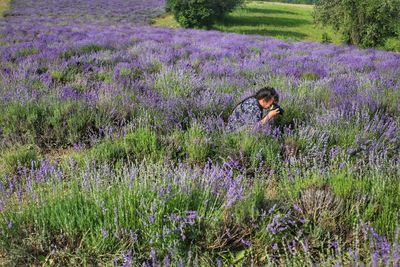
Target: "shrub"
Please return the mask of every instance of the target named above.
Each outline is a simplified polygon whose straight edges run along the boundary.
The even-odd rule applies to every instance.
[[[171,134],[163,138],[163,142],[166,148],[166,156],[172,160],[181,161],[186,161],[190,163],[201,163],[205,162],[209,158],[215,156],[212,144],[215,140],[208,136],[204,129],[200,126],[196,125],[192,125],[187,131],[183,131],[179,129],[175,129]]]
[[[279,126],[294,126],[296,122],[303,122],[308,121],[313,111],[313,107],[308,103],[304,101],[305,97],[298,97],[297,99],[293,98],[294,99],[288,99],[284,101],[280,105],[284,108],[285,112],[284,116],[279,116],[274,119],[273,124]]]
[[[22,57],[26,57],[30,55],[33,55],[39,53],[39,49],[35,47],[30,47],[26,48],[22,48],[18,50],[16,54],[16,58]]]
[[[60,58],[63,59],[68,59],[75,56],[79,56],[85,54],[89,54],[98,52],[103,50],[112,49],[109,47],[107,47],[96,44],[87,44],[79,47],[78,47],[65,51],[60,54]]]
[[[312,223],[317,224],[326,230],[335,231],[338,223],[338,219],[341,215],[342,209],[343,204],[341,199],[335,196],[335,195],[328,186],[318,187],[320,186],[314,186],[303,190],[300,192],[299,201],[298,205],[299,211],[303,217]]]
[[[6,175],[8,172],[8,174],[17,172],[19,166],[22,167],[30,167],[32,161],[36,161],[38,159],[39,155],[37,149],[32,145],[24,145],[26,146],[17,147],[9,150],[5,152],[2,156],[3,166],[0,165],[0,167]]]
[[[123,142],[126,147],[127,153],[132,156],[140,160],[146,158],[146,159],[156,161],[162,159],[164,154],[163,150],[158,140],[156,133],[146,128],[138,128],[132,132],[127,134],[123,140]]]
[[[204,130],[197,126],[192,126],[185,134],[185,139],[184,143],[187,154],[188,160],[191,162],[202,162],[206,161],[211,154],[211,142],[206,138]]]
[[[334,29],[340,31],[343,35],[347,43],[354,44],[364,47],[374,47],[383,45],[388,37],[396,36],[396,26],[398,22],[398,15],[400,11],[399,0],[360,0],[350,1],[342,0],[336,1],[324,0],[320,0],[316,2],[314,13],[314,17],[316,21],[325,25],[332,25]]]
[[[96,72],[92,74],[92,79],[95,81],[101,81],[105,83],[112,83],[113,79],[113,74],[110,72],[104,71],[100,71],[102,72]]]
[[[251,133],[245,130],[243,130],[221,136],[221,141],[220,150],[223,157],[230,157],[236,160],[239,160],[240,164],[249,168],[256,168],[263,162],[270,166],[277,164],[280,160],[279,156],[280,152],[280,146],[278,141],[266,135]]]
[[[58,103],[46,103],[46,102],[22,104],[18,103],[11,103],[0,106],[0,111],[4,116],[0,116],[0,126],[3,142],[8,143],[35,144],[42,148],[46,148],[71,145],[77,142],[89,143],[93,134],[97,134],[99,129],[104,126],[110,124],[109,116],[105,111],[99,110],[86,106],[85,103],[78,101],[66,101]]]
[[[331,43],[332,41],[332,40],[329,35],[328,33],[324,32],[322,35],[322,43]]]
[[[109,162],[114,163],[119,160],[122,159],[126,158],[126,154],[125,150],[123,146],[120,142],[115,142],[111,140],[107,140],[92,147],[91,151],[90,149],[89,157],[95,159],[100,162],[104,162],[105,161]],[[79,161],[82,159],[80,156],[79,158],[74,158]]]
[[[193,80],[193,76],[191,73],[180,70],[170,69],[171,70],[166,70],[159,73],[157,75],[155,78],[154,85],[155,90],[165,97],[169,97],[174,96],[181,97],[189,95],[195,88],[195,84]]]
[[[53,80],[53,82],[63,84],[74,82],[77,76],[78,75],[82,72],[80,68],[78,66],[74,65],[69,65],[68,67],[61,71],[60,70],[56,70],[51,72],[51,76]]]
[[[110,162],[115,163],[121,160],[126,160],[131,161],[138,160],[140,161],[144,159],[152,161],[157,161],[163,159],[164,152],[158,141],[156,134],[147,128],[138,128],[119,139],[113,140],[106,140],[92,147],[88,156],[92,159],[95,159],[100,162]]]
[[[40,92],[42,92],[46,90],[46,86],[42,81],[38,80],[32,80],[31,83],[31,87],[36,90]]]
[[[172,11],[176,19],[181,26],[188,28],[199,27],[205,27],[209,28],[215,21],[234,9],[238,5],[244,2],[243,0],[226,0],[222,1],[210,0],[167,0],[167,10]]]

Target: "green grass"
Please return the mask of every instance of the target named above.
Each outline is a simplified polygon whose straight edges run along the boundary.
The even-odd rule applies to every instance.
[[[253,34],[269,36],[281,39],[305,40],[321,42],[323,34],[327,33],[332,43],[341,43],[340,34],[336,33],[329,27],[319,27],[314,25],[312,16],[313,6],[311,5],[290,4],[270,2],[257,2],[253,1],[245,4],[245,6],[238,8],[214,25],[213,29],[228,32],[234,32],[244,34]],[[174,19],[172,15],[166,14],[152,21],[154,26],[169,27],[176,28],[180,26]]]
[[[400,52],[400,36],[396,38],[396,37],[389,38],[385,43],[384,45],[384,49],[390,51]]]
[[[0,0],[0,17],[4,16],[3,15],[3,12],[9,8],[10,4],[10,0]]]

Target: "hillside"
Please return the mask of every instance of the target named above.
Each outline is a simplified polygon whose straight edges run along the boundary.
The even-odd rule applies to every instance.
[[[333,43],[340,44],[340,35],[336,33],[329,27],[315,26],[312,19],[313,5],[291,4],[272,2],[251,1],[246,3],[243,7],[238,8],[223,19],[214,26],[215,30],[245,34],[253,34],[269,36],[281,39],[305,40],[321,42],[324,33],[327,33]],[[172,15],[165,14],[159,18],[153,20],[153,25],[156,26],[177,28],[179,25],[174,19]]]
[[[220,31],[269,36],[281,39],[302,41],[303,40],[319,42],[329,42],[337,44],[342,43],[341,35],[330,27],[318,26],[314,24],[312,15],[313,9],[313,5],[303,4],[292,4],[296,2],[300,3],[305,1],[293,1],[289,0],[280,2],[266,1],[246,1],[245,5],[236,9],[218,22],[213,28]],[[163,27],[176,28],[180,27],[171,14],[166,13],[152,20],[152,24],[157,27]],[[383,50],[400,52],[400,38],[393,37],[388,39],[384,45],[378,48]],[[290,3],[281,3],[283,2],[292,2]]]

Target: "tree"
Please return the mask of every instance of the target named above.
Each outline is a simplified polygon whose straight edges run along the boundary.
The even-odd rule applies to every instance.
[[[175,18],[181,26],[188,28],[197,28],[206,27],[208,28],[227,13],[233,10],[235,7],[244,2],[244,0],[167,0],[167,9],[173,13]]]
[[[343,34],[345,41],[349,44],[355,44],[364,47],[374,47],[382,45],[388,37],[395,36],[400,14],[400,0],[318,0],[315,5],[313,15],[316,22],[325,25],[331,25],[337,30]]]

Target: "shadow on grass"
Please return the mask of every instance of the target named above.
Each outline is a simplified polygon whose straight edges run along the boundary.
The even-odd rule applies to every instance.
[[[256,26],[267,25],[269,26],[280,27],[284,26],[289,27],[295,27],[307,24],[311,24],[311,22],[307,20],[303,19],[289,18],[282,18],[262,16],[234,16],[228,15],[220,21],[220,25],[221,24],[227,27],[238,26]]]
[[[250,7],[246,7],[241,9],[242,10],[245,12],[253,13],[257,13],[274,14],[287,14],[298,15],[298,13],[297,12],[282,10],[273,9],[261,8]]]
[[[285,39],[300,40],[304,40],[308,35],[299,32],[283,30],[279,30],[259,29],[241,29],[239,30],[235,30],[234,32],[241,34],[261,35],[266,36],[273,37],[277,37],[281,39]],[[225,29],[221,31],[230,32],[232,32],[228,29]],[[211,29],[220,31],[221,29],[215,28]]]
[[[263,35],[267,36],[278,37],[286,39],[301,40],[306,39],[307,35],[302,33],[293,31],[277,30],[256,29],[255,29],[250,29],[246,30],[241,30],[241,33],[248,34],[252,34]]]

